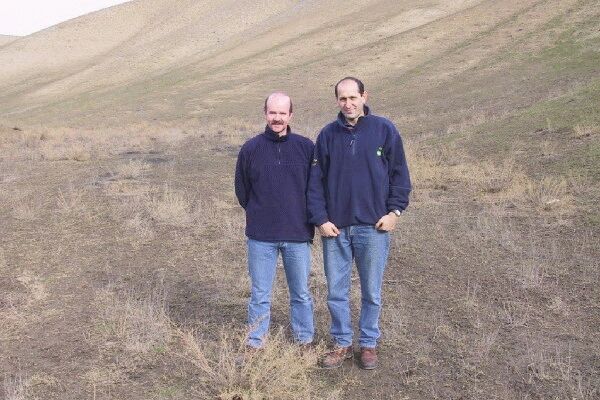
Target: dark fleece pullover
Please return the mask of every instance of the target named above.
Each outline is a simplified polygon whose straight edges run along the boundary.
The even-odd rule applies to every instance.
[[[308,197],[309,221],[318,226],[328,221],[332,222],[339,228],[354,225],[368,224],[373,225],[384,215],[393,210],[403,211],[408,205],[411,186],[408,168],[400,135],[396,128],[389,120],[369,113],[369,108],[365,106],[365,116],[360,118],[354,127],[348,126],[342,112],[336,120],[324,127],[318,136],[315,147],[315,153],[310,175]]]
[[[246,210],[246,236],[254,240],[267,241],[289,241],[300,242],[313,240],[314,228],[308,221],[306,196],[309,172],[314,146],[311,139],[292,133],[289,127],[286,135],[280,137],[267,126],[264,132],[247,141],[242,147],[238,156],[235,178],[235,192],[240,205]]]

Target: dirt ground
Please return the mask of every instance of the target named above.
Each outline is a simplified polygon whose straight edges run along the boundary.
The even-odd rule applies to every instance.
[[[43,143],[57,140],[62,147],[70,133],[41,140],[39,135],[7,130],[4,135],[18,137],[19,157],[2,160],[2,284],[2,367],[5,395],[22,381],[29,398],[200,398],[222,394],[216,382],[199,379],[203,372],[181,342],[181,332],[195,330],[201,345],[219,344],[223,330],[243,329],[248,286],[244,263],[243,214],[232,197],[232,176],[239,140],[197,132],[187,134],[167,132],[140,144],[137,139],[84,153],[75,151],[52,161],[43,157]],[[574,198],[575,184],[556,181],[557,188],[521,178],[513,171],[502,171],[501,166],[471,164],[454,151],[431,157],[435,149],[408,140],[416,188],[410,210],[403,216],[394,238],[384,289],[385,308],[382,318],[381,368],[368,373],[349,362],[338,371],[306,370],[312,386],[323,388],[314,397],[340,390],[342,398],[594,398],[599,392],[598,325],[598,226],[581,226]],[[325,304],[326,291],[317,239],[312,281],[320,343],[327,344],[328,315]],[[280,272],[274,303],[273,328],[288,326],[286,291]],[[352,291],[356,316],[358,291]]]

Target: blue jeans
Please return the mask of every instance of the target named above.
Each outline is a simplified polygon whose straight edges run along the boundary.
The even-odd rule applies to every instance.
[[[379,320],[382,304],[381,293],[383,277],[389,251],[390,236],[388,232],[379,231],[370,225],[355,225],[340,229],[340,235],[330,238],[322,237],[325,273],[328,285],[328,306],[331,317],[331,327],[330,332],[336,344],[344,347],[352,345],[353,333],[350,306],[350,292],[352,263],[355,258],[359,276],[361,288],[361,308],[359,325],[360,333],[359,343],[361,347],[375,348],[380,335]]]
[[[313,308],[313,303],[308,284],[311,263],[310,244],[306,242],[267,242],[248,239],[248,265],[251,282],[251,296],[248,307],[248,322],[251,329],[248,340],[248,344],[253,347],[261,347],[269,330],[272,287],[276,273],[277,257],[281,254],[289,291],[291,326],[295,340],[300,343],[311,343],[314,335]]]

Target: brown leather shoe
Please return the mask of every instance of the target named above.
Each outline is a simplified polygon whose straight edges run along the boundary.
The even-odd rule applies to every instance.
[[[353,358],[353,349],[351,345],[347,347],[336,347],[331,351],[326,353],[323,357],[321,361],[321,367],[325,369],[333,369],[342,366],[345,360]]]
[[[375,348],[367,348],[361,347],[360,362],[360,366],[362,369],[369,370],[375,369],[377,366],[377,360],[378,362],[376,350]]]

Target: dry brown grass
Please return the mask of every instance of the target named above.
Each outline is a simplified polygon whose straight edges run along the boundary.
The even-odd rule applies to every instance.
[[[134,353],[144,353],[153,349],[162,348],[168,344],[172,335],[172,328],[166,309],[164,288],[159,286],[146,295],[142,291],[133,289],[129,290],[123,295],[119,296],[107,289],[100,291],[97,295],[97,302],[99,306],[100,324],[101,333],[108,338],[116,338],[123,346],[124,350]]]
[[[567,182],[564,178],[546,177],[536,182],[530,180],[527,182],[524,194],[526,200],[535,208],[545,211],[559,210],[566,212],[570,210],[572,206],[572,197],[568,192],[568,187]]]
[[[141,155],[133,161],[106,147],[106,154],[115,153],[112,160],[97,168],[73,163],[63,168],[86,168],[82,178],[70,173],[55,186],[49,207],[26,200],[20,202],[34,206],[33,219],[14,219],[20,224],[47,224],[46,213],[52,212],[58,222],[78,220],[77,231],[96,232],[98,223],[118,238],[107,246],[114,255],[106,289],[98,292],[91,317],[96,323],[89,341],[97,351],[98,362],[79,376],[91,397],[118,397],[139,379],[130,377],[132,370],[157,383],[144,393],[160,398],[298,398],[347,397],[369,382],[355,368],[345,371],[341,381],[315,369],[316,353],[301,356],[286,335],[289,316],[287,288],[280,269],[273,295],[273,334],[266,352],[246,356],[246,363],[236,363],[244,353],[244,333],[230,326],[243,327],[249,286],[244,249],[244,217],[232,194],[230,173],[222,170],[233,166],[233,156],[223,155],[216,162],[213,149],[234,146],[226,140],[205,139],[173,164],[151,164]],[[564,358],[556,359],[546,343],[529,343],[530,353],[526,352],[525,338],[550,333],[544,326],[553,318],[575,319],[578,315],[572,298],[556,284],[568,279],[568,270],[575,265],[586,265],[582,275],[589,283],[599,279],[591,257],[598,240],[590,235],[580,242],[572,260],[560,239],[543,233],[563,212],[564,205],[577,206],[569,197],[587,187],[580,178],[568,182],[554,177],[533,181],[513,158],[499,164],[474,160],[455,148],[442,146],[434,152],[410,142],[409,158],[417,191],[412,205],[400,221],[387,274],[382,319],[382,358],[391,380],[422,399],[427,387],[437,390],[430,398],[446,398],[461,391],[446,392],[438,377],[448,376],[468,389],[468,398],[482,398],[473,379],[494,386],[486,377],[498,372],[505,352],[527,355],[509,364],[515,375],[499,373],[508,382],[531,381],[550,393],[593,394],[595,389],[576,355],[569,360],[573,372],[568,379],[560,378],[560,362],[569,365]],[[0,311],[12,328],[0,328],[0,338],[16,338],[28,324],[44,320],[27,317],[54,295],[39,272],[20,270],[16,280],[22,293],[11,293],[2,299],[15,304]],[[329,322],[320,240],[315,239],[311,285],[315,301],[315,317],[319,337],[327,342]],[[144,286],[148,275],[168,264],[165,283],[179,290],[178,295],[165,296],[166,290]],[[204,181],[196,186],[187,184],[185,159],[206,158],[193,168],[209,168]],[[361,299],[355,275],[351,295],[355,322]],[[28,198],[23,191],[5,195],[11,205]],[[98,276],[97,261],[112,257],[100,252],[90,269],[92,277]],[[57,386],[41,385],[39,393],[59,391]],[[101,248],[106,238],[94,237],[93,248]],[[559,198],[561,207],[545,206],[551,198]],[[330,391],[332,381],[346,382],[348,387],[336,386]],[[68,256],[82,261],[86,255],[76,252]],[[192,317],[188,310],[200,310],[202,317]],[[154,149],[160,152],[172,145],[165,143]],[[535,364],[538,372],[527,371],[528,364]],[[390,394],[371,387],[379,397]],[[97,180],[97,187],[80,184]],[[160,369],[160,379],[151,374]],[[118,353],[119,363],[110,362]],[[70,380],[60,375],[61,384]]]
[[[5,376],[3,380],[3,389],[5,397],[4,396],[5,400],[27,400],[29,397],[28,390],[29,382],[27,378],[20,374],[14,377]]]
[[[528,349],[528,357],[530,362],[527,367],[529,372],[529,377],[531,380],[548,381],[554,381],[575,384],[579,388],[578,382],[576,380],[576,376],[581,375],[575,369],[572,363],[572,357],[570,349],[564,351],[557,348],[549,351],[534,347]],[[580,398],[587,398],[583,392],[578,390]]]
[[[8,272],[6,268],[7,268],[7,262],[5,254],[5,252],[1,247],[0,249],[0,271],[6,273]]]
[[[307,1],[294,8],[300,18],[284,19],[284,31],[261,25],[258,38],[240,46],[216,34],[231,47],[216,58],[178,60],[205,55],[192,45],[174,49],[182,58],[157,60],[160,76],[136,73],[135,81],[98,91],[94,102],[61,101],[90,84],[123,78],[107,67],[80,70],[64,80],[40,70],[40,81],[24,76],[22,88],[8,83],[2,106],[10,118],[87,125],[92,128],[0,127],[0,320],[0,375],[18,377],[19,362],[27,365],[29,398],[119,398],[144,399],[325,397],[336,384],[340,398],[457,399],[598,399],[599,392],[597,316],[599,272],[596,162],[597,115],[582,100],[597,100],[595,85],[589,95],[573,89],[595,80],[597,38],[594,2],[555,1],[443,2],[413,9],[408,2],[385,2],[387,8],[338,8]],[[396,120],[406,139],[415,188],[410,207],[399,222],[386,275],[379,370],[368,374],[354,366],[326,372],[313,369],[314,354],[305,360],[279,329],[289,327],[288,300],[283,274],[279,272],[273,299],[273,336],[267,353],[247,355],[245,364],[236,363],[242,351],[249,281],[246,270],[243,215],[232,194],[232,174],[237,146],[264,126],[260,110],[265,92],[273,86],[292,91],[297,111],[292,127],[312,137],[334,113],[330,87],[343,65],[357,65],[371,92],[375,112],[403,114]],[[192,38],[203,29],[179,11],[160,16],[155,36],[137,35],[117,51],[170,55],[158,48],[164,30]],[[328,340],[329,319],[319,238],[313,248],[312,284],[318,339]],[[364,28],[359,53],[338,43],[343,26],[329,21],[358,13]],[[551,98],[568,109],[582,105],[593,112],[582,116],[553,108],[539,103]],[[163,269],[166,289],[147,288],[148,277]],[[353,276],[352,315],[357,322],[359,303],[358,281]],[[417,21],[430,22],[400,34],[399,29]],[[54,34],[87,29],[78,22]],[[586,167],[571,173],[559,170],[578,163]],[[182,11],[203,7],[189,0]],[[132,61],[119,55],[108,64]],[[24,42],[41,42],[44,33]],[[272,32],[281,40],[273,49]],[[233,113],[241,117],[218,118]]]
[[[87,161],[107,158],[116,155],[127,153],[145,153],[153,151],[157,146],[166,147],[176,145],[189,136],[183,129],[166,125],[152,125],[145,123],[139,123],[126,126],[120,129],[96,128],[79,129],[73,128],[49,128],[42,126],[29,126],[25,129],[14,130],[0,125],[0,143],[8,149],[13,150],[5,156],[10,160],[49,161]]]
[[[117,167],[116,172],[121,179],[135,179],[143,177],[143,174],[150,169],[150,164],[141,160],[131,160],[127,163],[121,165]]]
[[[132,239],[132,243],[136,244],[145,243],[150,241],[155,238],[155,233],[150,222],[146,219],[140,214],[136,213],[130,218],[125,220],[124,224]]]
[[[56,201],[56,205],[59,212],[65,215],[77,215],[85,209],[84,199],[85,193],[85,189],[78,187],[70,186],[64,189],[59,189]]]
[[[123,371],[114,366],[94,366],[82,375],[82,380],[91,387],[91,393],[92,399],[97,399],[107,397],[112,397],[112,391],[117,383],[126,380],[126,376]]]
[[[150,216],[159,223],[174,225],[188,225],[192,220],[192,208],[191,203],[184,193],[180,193],[165,185],[161,193],[152,197],[147,204],[147,210]]]
[[[476,197],[481,202],[514,206],[531,211],[553,211],[559,214],[569,214],[573,209],[573,193],[585,178],[579,177],[572,177],[570,184],[562,177],[547,176],[540,179],[535,179],[527,175],[518,165],[515,159],[510,158],[505,160],[500,165],[487,161],[478,161],[470,159],[454,146],[443,147],[430,155],[411,148],[407,151],[412,174],[415,185],[416,196],[425,195],[430,189],[447,191],[457,187],[468,190],[468,194]]]
[[[589,136],[600,134],[600,126],[594,125],[585,125],[577,124],[573,129],[573,137],[577,139],[583,139],[581,138],[591,137]]]
[[[520,327],[524,326],[528,323],[532,309],[532,305],[523,304],[522,302],[518,301],[507,300],[502,303],[501,319],[507,324],[513,327]]]
[[[17,202],[13,205],[12,210],[13,217],[17,219],[17,220],[30,221],[34,220],[38,214],[39,207],[32,201],[28,201],[24,200],[26,201],[21,201]]]
[[[45,299],[48,295],[46,288],[46,286],[39,276],[37,276],[30,271],[25,270],[15,279],[25,287],[28,293],[28,302],[30,303],[38,301]]]
[[[339,391],[331,388],[322,388],[312,375],[317,363],[317,356],[321,348],[303,351],[296,345],[287,341],[281,330],[271,335],[264,347],[257,351],[246,349],[247,332],[223,330],[218,342],[206,341],[200,336],[191,332],[180,333],[185,353],[184,357],[192,363],[201,373],[201,390],[197,395],[208,398],[249,400],[268,399],[339,399]]]
[[[471,128],[502,119],[508,114],[506,112],[498,113],[491,113],[488,111],[478,111],[473,108],[465,110],[453,110],[453,113],[462,113],[466,115],[457,123],[449,124],[446,129],[446,134],[459,134],[468,132]]]

